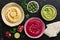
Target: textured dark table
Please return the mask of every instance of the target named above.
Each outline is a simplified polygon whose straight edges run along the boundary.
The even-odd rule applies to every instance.
[[[25,14],[28,14],[29,13],[30,15],[30,17],[38,17],[42,19],[44,21],[45,25],[49,23],[54,23],[52,22],[59,21],[60,19],[60,0],[34,0],[38,2],[40,7],[38,12],[37,12],[34,14],[30,14],[27,10],[26,12],[25,10]],[[46,4],[50,4],[56,7],[57,11],[57,16],[55,20],[48,22],[44,20],[43,19],[40,14],[41,8]],[[21,34],[21,36],[18,40],[60,40],[60,34],[57,35],[59,36],[52,38],[47,37],[49,36],[44,35],[41,37],[37,39],[32,39],[26,36],[24,32],[24,30]],[[2,34],[3,40],[15,40],[17,39],[14,39],[13,34],[12,36],[13,38],[9,39],[6,38],[5,36],[5,32],[8,31],[10,30],[8,29],[11,29],[9,26],[5,25],[3,21],[2,22],[1,13],[0,16],[0,36]],[[20,5],[22,4],[20,3],[24,0],[0,0],[0,14],[1,12],[1,11],[4,5],[10,2],[15,2],[19,4]],[[22,24],[20,25],[24,25],[24,23],[25,23],[27,19],[25,18]],[[27,3],[32,0],[25,0],[27,1]],[[0,38],[1,38],[2,37],[0,37]]]

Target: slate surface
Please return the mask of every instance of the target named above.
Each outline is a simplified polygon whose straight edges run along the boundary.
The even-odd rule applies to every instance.
[[[25,14],[28,14],[29,13],[30,17],[38,17],[44,21],[45,25],[49,23],[54,23],[52,22],[59,21],[60,19],[60,0],[34,0],[38,2],[40,7],[38,12],[37,12],[34,14],[30,14],[28,11],[25,11]],[[37,39],[32,39],[26,36],[23,30],[22,34],[21,32],[21,37],[19,39],[15,39],[12,34],[12,38],[11,39],[7,39],[5,36],[5,32],[8,31],[10,30],[8,29],[11,29],[9,26],[5,25],[3,21],[2,22],[1,13],[0,15],[0,40],[1,40],[1,36],[2,38],[3,36],[3,40],[60,40],[60,32],[57,37],[51,38],[47,37],[49,36],[44,35],[41,37]],[[50,4],[56,7],[57,11],[57,15],[56,19],[55,19],[52,21],[48,22],[46,21],[42,18],[40,13],[41,9],[45,4]],[[1,11],[4,5],[10,2],[15,2],[19,4],[20,5],[22,4],[20,3],[24,0],[0,0],[0,14],[1,12]],[[20,25],[24,25],[24,23],[25,23],[27,19],[25,18],[22,24]],[[25,0],[27,1],[27,3],[32,0]],[[2,33],[2,36],[1,35]]]

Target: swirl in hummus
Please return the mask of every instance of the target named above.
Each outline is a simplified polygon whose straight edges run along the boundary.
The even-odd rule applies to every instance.
[[[21,10],[20,12],[19,8],[15,7],[11,7],[9,8],[8,8],[6,12],[6,16],[5,16],[8,21],[13,23],[18,22],[19,22],[19,21],[21,18]]]

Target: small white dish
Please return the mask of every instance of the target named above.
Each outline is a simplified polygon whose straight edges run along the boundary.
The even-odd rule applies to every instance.
[[[39,9],[39,4],[35,1],[31,1],[28,3],[27,8],[27,9],[30,13],[36,13]],[[30,5],[31,2],[32,4],[32,2],[36,4],[37,6],[37,8],[34,12],[30,11],[29,10],[28,5]]]

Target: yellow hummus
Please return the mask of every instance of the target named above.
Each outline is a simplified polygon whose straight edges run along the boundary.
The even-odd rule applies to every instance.
[[[16,3],[12,2],[13,3],[9,3],[4,6],[1,12],[2,18],[5,24],[7,24],[9,26],[14,27],[12,26],[16,26],[20,24],[21,24],[24,19],[24,12],[21,6]]]
[[[7,9],[6,14],[5,16],[8,21],[13,23],[18,22],[21,20],[22,14],[18,7],[11,7]]]

